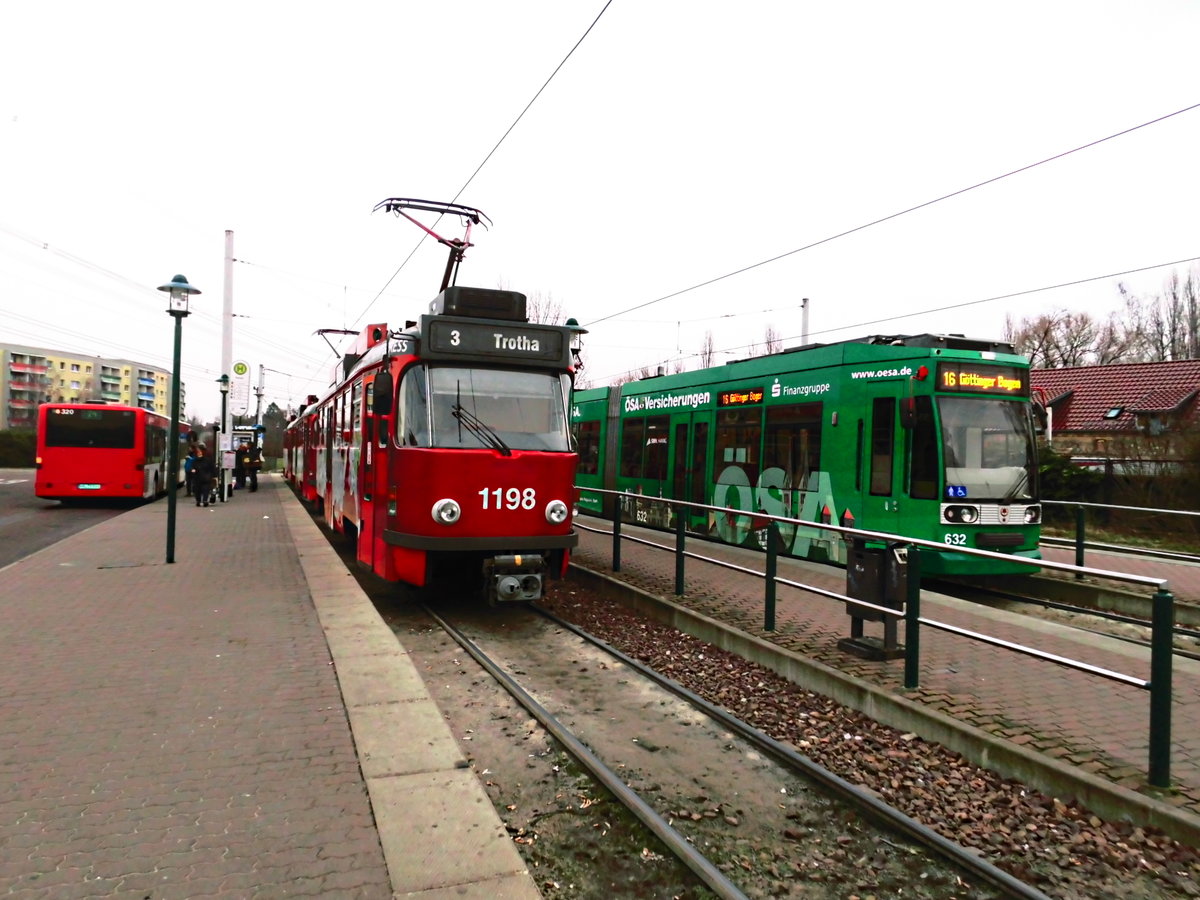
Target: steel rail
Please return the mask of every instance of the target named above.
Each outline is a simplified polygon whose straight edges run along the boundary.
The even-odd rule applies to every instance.
[[[425,605],[424,611],[507,691],[574,757],[675,854],[678,859],[723,900],[748,900],[746,895],[610,769],[552,715],[496,664],[464,634]]]
[[[1158,514],[1165,514],[1200,517],[1200,511],[1138,507],[1109,504],[1101,504],[1076,501],[1040,500],[1041,504],[1048,505],[1091,508],[1109,510],[1120,510]]]
[[[1195,563],[1200,563],[1200,555],[1177,551],[1162,550],[1097,542],[1085,541],[1083,546],[1086,550],[1124,554],[1129,556]],[[1076,540],[1069,538],[1062,538],[1043,535],[1040,540],[1041,544],[1054,547],[1072,548],[1076,547]]]
[[[707,701],[687,688],[560,617],[534,604],[530,607],[548,619],[617,659],[651,681],[679,697],[793,770],[821,784],[824,788],[885,824],[984,880],[1010,897],[1020,900],[1051,900],[1047,895],[1013,876],[884,802],[875,795],[857,787],[814,761]]]

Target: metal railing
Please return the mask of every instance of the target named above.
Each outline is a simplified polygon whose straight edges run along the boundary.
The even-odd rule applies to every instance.
[[[1134,552],[1146,556],[1155,556],[1166,559],[1197,560],[1197,555],[1178,552],[1153,550],[1102,543],[1087,542],[1086,537],[1087,528],[1086,513],[1088,509],[1099,510],[1106,514],[1115,510],[1154,515],[1171,515],[1200,520],[1200,512],[1187,510],[1165,509],[1069,501],[1042,500],[1042,506],[1069,507],[1074,510],[1075,535],[1073,541],[1075,552],[1075,566],[1085,567],[1085,555],[1088,548],[1101,551],[1123,551]],[[1082,574],[1076,572],[1075,578],[1083,578]]]
[[[1170,762],[1173,664],[1174,596],[1167,590],[1168,580],[1041,559],[1032,560],[1003,553],[953,546],[954,554],[1028,565],[1031,569],[1048,569],[1117,581],[1152,591],[1150,679],[1144,679],[921,616],[921,552],[948,550],[944,544],[922,539],[743,510],[595,488],[581,488],[586,494],[611,496],[615,500],[610,532],[576,523],[576,527],[597,534],[612,534],[612,572],[621,571],[621,541],[627,541],[675,553],[675,595],[684,595],[685,563],[689,558],[764,579],[764,631],[775,631],[777,584],[842,602],[904,623],[904,689],[918,689],[922,626],[993,646],[1142,690],[1149,693],[1149,743],[1148,782],[1156,788],[1170,787]],[[899,545],[907,548],[906,597],[900,609],[777,576],[781,524],[819,529],[850,540]],[[686,509],[742,517],[766,524],[765,572],[687,550],[686,542]],[[622,532],[621,499],[664,504],[675,512],[675,547]]]

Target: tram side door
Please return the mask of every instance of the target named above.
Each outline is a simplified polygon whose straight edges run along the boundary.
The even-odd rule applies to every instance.
[[[386,419],[376,415],[373,408],[374,378],[366,377],[363,383],[361,418],[361,433],[356,433],[355,438],[360,449],[359,460],[358,492],[360,503],[359,530],[357,550],[357,560],[373,569],[376,538],[382,527],[382,511],[386,504],[386,493],[385,480],[386,466],[380,457],[386,445]]]
[[[869,399],[858,435],[858,471],[855,478],[859,486],[863,515],[854,523],[859,527],[874,531],[903,534],[902,517],[904,513],[904,431],[900,428],[898,397],[893,393],[885,396],[876,396]],[[832,524],[839,524],[844,509],[831,510]]]
[[[709,422],[698,419],[693,413],[672,415],[671,420],[671,494],[674,499],[703,504],[709,503],[707,489],[709,464],[708,455]],[[687,511],[686,527],[689,531],[703,533],[707,531],[708,514],[706,510],[691,508]]]

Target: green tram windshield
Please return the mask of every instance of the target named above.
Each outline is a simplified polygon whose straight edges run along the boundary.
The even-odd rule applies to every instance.
[[[1008,400],[950,397],[940,397],[937,401],[942,426],[945,497],[949,499],[987,500],[1005,503],[1036,500],[1036,461],[1033,429],[1026,402]]]
[[[47,447],[109,449],[132,449],[135,445],[136,412],[129,410],[108,410],[101,408],[57,408],[46,411],[43,445]]]
[[[397,421],[397,442],[402,446],[453,448],[490,448],[505,452],[511,450],[568,451],[572,448],[567,421],[567,399],[571,387],[569,375],[560,372],[419,365],[409,368],[401,377]]]

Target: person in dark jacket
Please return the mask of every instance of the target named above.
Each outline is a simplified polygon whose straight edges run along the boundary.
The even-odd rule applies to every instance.
[[[234,489],[239,490],[245,488],[246,476],[250,461],[250,445],[244,440],[239,443],[235,451],[233,472],[234,482]]]
[[[249,457],[249,461],[247,467],[247,475],[249,482],[249,491],[253,492],[257,490],[257,477],[262,465],[262,448],[256,444],[250,446]]]
[[[208,506],[216,472],[213,458],[208,455],[206,445],[199,442],[196,446],[196,456],[192,464],[192,471],[193,489],[196,501],[196,506]]]

